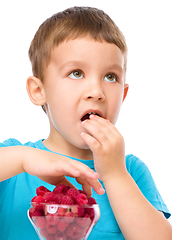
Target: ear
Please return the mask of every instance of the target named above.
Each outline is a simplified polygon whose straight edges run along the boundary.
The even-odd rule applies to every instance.
[[[128,92],[129,86],[130,85],[126,84],[124,86],[124,90],[123,101],[123,103],[126,97]]]
[[[29,76],[27,80],[26,87],[29,97],[33,104],[40,106],[38,105],[44,105],[46,103],[46,99],[44,89],[43,84],[40,79],[37,78],[33,76]]]

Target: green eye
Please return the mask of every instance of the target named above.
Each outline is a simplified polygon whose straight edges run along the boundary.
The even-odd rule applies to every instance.
[[[74,70],[76,71],[71,72],[69,75],[70,78],[75,79],[79,79],[83,78],[83,74],[82,71],[78,70]]]
[[[117,76],[115,74],[111,73],[107,74],[104,78],[105,81],[112,82],[116,82],[117,80]]]

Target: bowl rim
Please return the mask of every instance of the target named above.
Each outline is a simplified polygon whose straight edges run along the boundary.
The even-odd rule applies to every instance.
[[[76,207],[91,208],[99,207],[99,204],[87,205],[89,204],[83,205],[76,204],[72,205],[66,205],[62,204],[50,203],[46,202],[48,203],[31,202],[30,201],[30,205],[32,205],[32,206],[36,204],[46,206],[48,205],[49,207],[49,205],[54,206],[62,207],[67,208],[74,207],[78,206]]]

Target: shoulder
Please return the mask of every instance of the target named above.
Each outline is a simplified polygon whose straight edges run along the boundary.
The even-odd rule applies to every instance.
[[[129,154],[128,156],[127,154],[125,158],[127,167],[131,168],[132,167],[136,165],[145,165],[145,163],[136,156],[135,155]]]
[[[133,155],[129,154],[131,155],[127,155],[125,161],[126,159],[126,167],[131,176],[133,177],[136,182],[141,178],[147,175],[148,176],[152,175],[151,174],[146,164],[141,160],[137,157]]]
[[[43,149],[44,147],[44,145],[42,143],[42,139],[35,142],[29,141],[23,144],[24,143],[22,143],[18,140],[14,138],[10,138],[4,141],[5,142],[0,143],[0,147],[4,147],[17,146],[26,146],[30,147],[39,148]]]
[[[4,141],[5,142],[0,143],[0,147],[6,147],[13,146],[17,146],[22,145],[22,143],[16,139],[14,138],[10,138]]]

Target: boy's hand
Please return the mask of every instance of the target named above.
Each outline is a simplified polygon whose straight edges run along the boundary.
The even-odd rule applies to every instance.
[[[27,153],[25,158],[22,163],[22,167],[24,171],[29,173],[29,174],[38,176],[42,180],[54,185],[61,183],[71,186],[70,182],[64,176],[68,176],[76,178],[77,182],[81,184],[83,189],[87,194],[89,196],[91,196],[91,187],[99,194],[103,194],[104,192],[100,183],[98,180],[99,175],[83,163],[71,159],[66,157],[46,151],[41,150],[33,148],[26,147]]]
[[[126,172],[125,161],[125,149],[124,142],[123,138],[114,125],[108,120],[107,120],[95,115],[91,115],[89,120],[82,122],[82,126],[86,129],[89,134],[85,133],[81,133],[82,138],[83,138],[92,151],[93,152],[96,172],[99,174],[100,178],[103,182],[108,178],[112,176],[115,177],[115,175],[120,174]]]

